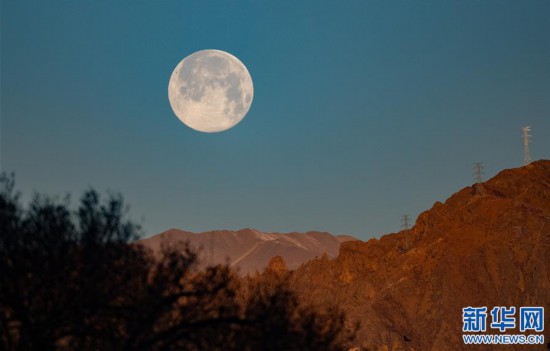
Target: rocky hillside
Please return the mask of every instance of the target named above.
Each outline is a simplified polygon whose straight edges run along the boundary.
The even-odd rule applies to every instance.
[[[544,306],[546,311],[544,335],[547,343],[550,338],[550,161],[537,161],[527,166],[503,171],[489,181],[464,188],[452,196],[444,203],[436,202],[432,208],[419,216],[413,228],[366,242],[356,241],[343,243],[336,259],[325,257],[310,261],[292,274],[293,282],[308,299],[321,303],[337,301],[347,312],[351,320],[359,320],[362,324],[357,343],[370,350],[543,350],[544,346],[465,346],[462,340],[462,307],[471,306],[514,306]],[[520,333],[516,328],[512,333]]]
[[[317,256],[321,257],[325,252],[329,257],[336,257],[341,243],[356,239],[350,236],[335,236],[322,232],[292,233],[285,234],[275,233],[264,233],[254,229],[244,229],[237,231],[222,230],[199,233],[188,232],[176,229],[172,229],[139,242],[157,252],[163,243],[168,245],[174,242],[181,241],[189,241],[192,247],[199,250],[201,262],[205,265],[210,264],[222,264],[228,262],[242,274],[252,273],[264,270],[272,257],[281,256],[289,269],[295,269],[305,262]]]

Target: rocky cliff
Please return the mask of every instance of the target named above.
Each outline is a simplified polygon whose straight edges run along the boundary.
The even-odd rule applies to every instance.
[[[292,274],[293,282],[306,298],[320,303],[337,301],[347,312],[350,320],[359,320],[362,324],[356,343],[370,350],[516,350],[543,350],[544,346],[466,346],[462,340],[462,307],[471,306],[517,306],[544,306],[546,311],[544,335],[546,342],[550,341],[550,227],[550,161],[537,161],[527,166],[503,171],[489,181],[464,188],[452,196],[444,203],[437,202],[432,208],[419,216],[413,228],[366,242],[356,241],[343,243],[336,259],[324,257],[310,261]],[[519,329],[508,331],[517,334]]]

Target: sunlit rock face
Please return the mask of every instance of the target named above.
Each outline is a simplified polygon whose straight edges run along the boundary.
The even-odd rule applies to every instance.
[[[550,307],[550,161],[537,161],[527,166],[503,171],[487,182],[462,189],[443,203],[437,203],[429,210],[421,214],[413,228],[366,242],[356,241],[343,243],[337,258],[312,260],[293,273],[293,283],[305,298],[320,303],[336,302],[347,311],[350,322],[356,320],[363,323],[356,343],[372,350],[470,350],[462,341],[462,308],[470,306],[487,306],[489,310],[496,306],[543,306],[547,312]],[[545,317],[544,340],[550,339],[550,318]],[[503,350],[503,345],[482,345],[482,350]],[[528,350],[534,346],[515,346],[509,349]],[[516,329],[511,332],[517,334],[520,330]]]

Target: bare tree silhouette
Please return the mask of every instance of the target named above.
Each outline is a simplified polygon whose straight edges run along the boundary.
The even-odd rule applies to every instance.
[[[18,194],[14,190],[14,177],[3,174],[0,180],[0,349],[5,350],[290,350],[345,350],[354,333],[344,328],[344,315],[334,309],[318,310],[305,307],[291,289],[286,278],[267,274],[243,282],[228,266],[213,266],[201,271],[197,267],[197,255],[185,242],[164,248],[160,258],[133,242],[140,234],[140,227],[127,219],[122,196],[112,195],[104,200],[93,189],[84,194],[76,211],[70,209],[69,203],[38,195],[26,207],[21,205]]]

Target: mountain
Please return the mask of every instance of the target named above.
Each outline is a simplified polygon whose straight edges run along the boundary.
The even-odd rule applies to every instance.
[[[546,342],[550,339],[550,224],[550,161],[532,162],[529,166],[503,171],[487,182],[475,184],[460,190],[443,203],[436,202],[432,208],[419,216],[413,228],[364,242],[352,241],[342,243],[338,256],[334,260],[326,257],[314,259],[290,274],[293,282],[304,298],[319,303],[338,302],[351,320],[359,320],[362,324],[356,343],[369,350],[515,350],[543,350],[545,346],[516,346],[490,345],[466,346],[462,339],[462,308],[487,306],[489,311],[496,306],[543,306],[546,312],[544,333]],[[501,334],[489,328],[491,318],[488,312],[487,328],[488,334]],[[506,333],[520,334],[517,328]]]
[[[352,237],[344,235],[336,236],[324,232],[290,233],[286,234],[276,233],[264,233],[254,229],[244,229],[237,231],[221,230],[196,233],[173,229],[164,232],[139,241],[157,253],[163,242],[166,246],[179,241],[189,241],[192,247],[200,251],[200,259],[203,264],[219,264],[228,262],[242,274],[252,273],[264,270],[272,257],[279,256],[284,260],[288,269],[292,270],[309,260],[326,253],[328,257],[335,257],[342,242],[358,240]]]

